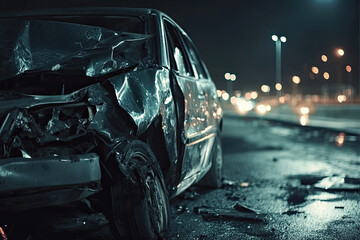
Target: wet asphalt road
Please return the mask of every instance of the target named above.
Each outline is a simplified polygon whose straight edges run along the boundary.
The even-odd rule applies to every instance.
[[[195,185],[181,195],[171,201],[171,231],[168,239],[177,240],[259,239],[360,239],[360,191],[330,191],[315,187],[318,182],[330,176],[346,176],[352,179],[351,187],[360,185],[360,137],[318,129],[293,126],[256,119],[245,119],[241,117],[231,117],[225,116],[222,137],[224,156],[224,168],[225,180],[222,188],[215,190]],[[55,214],[43,213],[52,218],[45,217],[48,228],[41,228],[40,238],[32,237],[28,239],[114,239],[110,234],[106,219],[101,215],[72,210],[68,211],[77,216],[68,221],[65,209]],[[259,214],[243,211],[242,205],[254,210]]]
[[[222,138],[224,157],[224,173],[227,180],[221,189],[213,190],[196,186],[171,201],[172,223],[172,231],[169,239],[303,239],[360,239],[360,192],[351,190],[326,190],[315,184],[330,176],[335,176],[339,179],[344,175],[353,180],[347,187],[357,187],[360,179],[360,137],[311,128],[304,128],[259,120],[244,119],[239,117],[225,117]],[[241,219],[233,210],[236,204],[254,209],[263,217],[262,221]],[[198,207],[207,210],[217,211],[220,215],[195,213]],[[231,213],[223,216],[224,209]],[[258,215],[250,213],[250,218]]]

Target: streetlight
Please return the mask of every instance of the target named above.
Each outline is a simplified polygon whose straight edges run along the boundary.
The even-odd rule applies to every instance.
[[[347,75],[348,83],[351,87],[352,83],[352,69],[350,65],[347,65],[345,68],[345,69],[348,74]]]
[[[350,65],[347,65],[345,69],[346,69],[346,71],[350,73],[352,69]]]
[[[262,85],[261,87],[261,91],[265,93],[266,93],[270,92],[270,87],[267,85]]]
[[[299,84],[301,81],[300,77],[296,76],[293,76],[292,80],[295,84]]]
[[[318,74],[319,73],[319,69],[317,67],[313,66],[311,70],[314,74]]]
[[[323,62],[327,62],[328,59],[326,55],[322,55],[321,58],[321,59]]]
[[[342,58],[344,55],[344,50],[340,48],[339,48],[337,49],[336,50],[336,54],[339,56],[340,60],[339,58],[338,73],[338,83],[341,84],[342,82],[342,64],[343,66],[342,62]]]
[[[327,80],[331,77],[330,76],[328,72],[324,72],[323,75],[324,79]]]
[[[225,73],[225,76],[224,76],[226,80],[230,80],[230,78],[231,74],[229,73]]]
[[[297,86],[301,81],[300,77],[298,76],[293,76],[292,80],[294,84],[293,85],[293,96],[292,103],[296,105],[297,100],[298,86]]]
[[[344,54],[344,50],[342,49],[337,49],[337,53],[339,56],[343,56]]]
[[[233,89],[232,85],[235,80],[236,80],[236,76],[235,74],[231,74],[227,72],[224,76],[227,81],[227,86],[228,92],[230,95],[231,97],[233,94]]]
[[[275,43],[276,47],[276,83],[282,84],[281,83],[281,43],[285,43],[287,39],[285,38],[287,37],[281,36],[280,38],[276,35],[272,35],[272,39]],[[281,94],[281,89],[279,90],[277,90],[277,96],[280,96]]]

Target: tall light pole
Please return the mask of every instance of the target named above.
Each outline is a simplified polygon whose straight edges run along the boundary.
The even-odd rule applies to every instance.
[[[293,76],[292,81],[293,81],[292,96],[292,100],[291,100],[293,105],[296,105],[297,101],[298,88],[298,84],[302,81],[301,80],[299,76]]]
[[[339,58],[338,73],[338,82],[339,84],[343,84],[342,77],[342,70],[343,72],[342,65],[342,58],[344,55],[344,50],[340,48],[336,50],[336,54]]]
[[[224,76],[227,81],[227,87],[228,93],[231,97],[233,94],[233,87],[232,85],[233,83],[236,79],[236,75],[234,74],[226,73],[225,76]]]
[[[282,36],[279,39],[277,35],[272,35],[272,39],[275,43],[276,49],[276,82],[277,84],[281,84],[281,43],[285,43],[286,41],[286,37]],[[277,95],[278,97],[281,96],[281,89],[279,90],[277,90]]]

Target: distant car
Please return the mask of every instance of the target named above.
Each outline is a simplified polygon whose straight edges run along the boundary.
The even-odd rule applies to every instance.
[[[115,235],[119,238],[144,239],[164,238],[169,226],[169,198],[176,196],[201,179],[204,185],[220,188],[222,175],[222,153],[219,135],[222,121],[222,110],[217,99],[216,87],[190,38],[173,20],[160,11],[148,9],[88,8],[84,9],[54,9],[7,13],[0,16],[0,135],[0,215],[31,209],[66,204],[87,198],[94,205],[105,214]]]

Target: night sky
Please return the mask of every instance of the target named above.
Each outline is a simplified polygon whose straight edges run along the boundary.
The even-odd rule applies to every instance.
[[[359,0],[240,0],[224,0],[220,1],[190,0],[175,1],[167,0],[152,1],[148,0],[134,1],[88,1],[46,1],[42,0],[32,1],[15,0],[2,5],[2,10],[53,7],[105,6],[150,7],[162,10],[175,20],[192,38],[207,66],[218,88],[225,89],[227,84],[223,76],[225,72],[235,73],[238,77],[234,84],[234,89],[245,90],[260,90],[261,84],[268,84],[274,91],[275,77],[275,45],[271,38],[272,34],[285,35],[288,41],[282,45],[282,80],[285,92],[291,92],[291,78],[295,75],[300,76],[302,82],[300,83],[303,93],[319,93],[322,85],[337,82],[336,75],[341,63],[343,71],[343,82],[350,83],[350,78],[354,87],[359,88]],[[310,79],[309,75],[312,66],[317,66],[321,72],[314,79]],[[344,48],[345,54],[341,59],[335,55],[335,48]],[[325,81],[322,76],[323,71],[329,71],[330,79]],[[352,74],[345,73],[345,67],[348,63],[352,68]],[[322,53],[328,56],[328,62],[324,64],[321,60]]]

